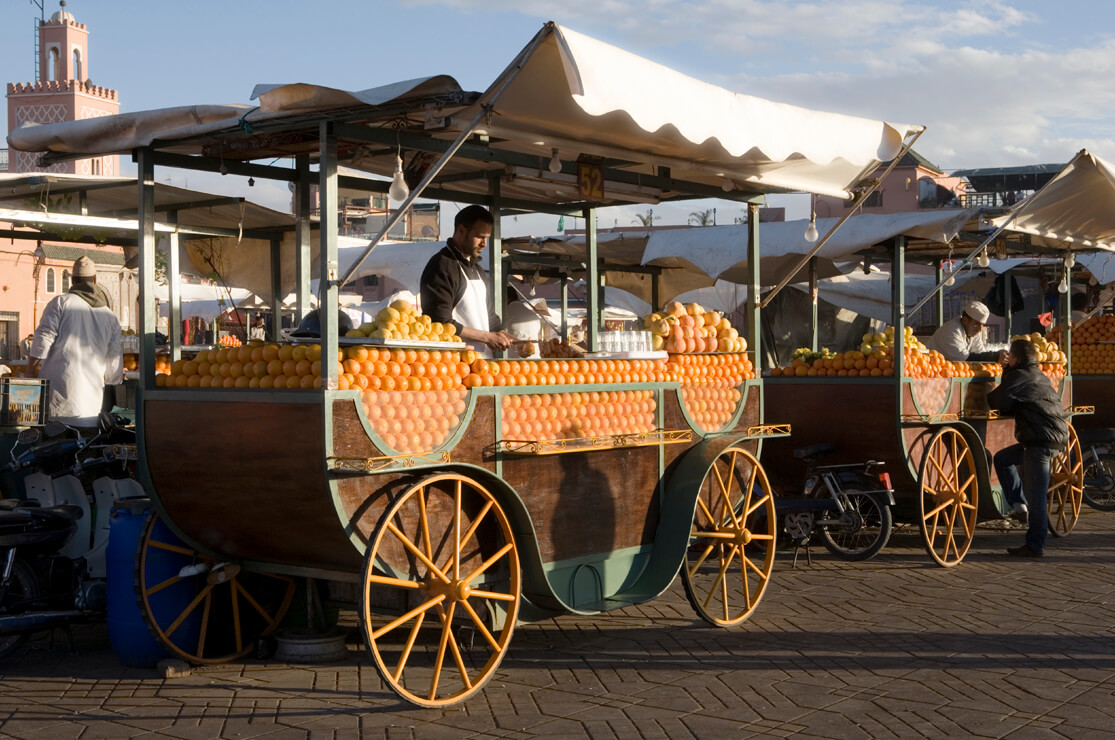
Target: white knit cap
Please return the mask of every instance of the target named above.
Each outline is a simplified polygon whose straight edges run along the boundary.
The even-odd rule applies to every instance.
[[[964,310],[964,314],[981,324],[985,324],[990,316],[990,310],[981,302],[977,301],[973,301],[966,306]]]

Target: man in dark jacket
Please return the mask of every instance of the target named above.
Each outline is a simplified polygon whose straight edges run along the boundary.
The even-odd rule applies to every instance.
[[[421,303],[423,312],[436,322],[453,324],[461,338],[477,345],[482,354],[491,357],[491,350],[505,350],[512,344],[512,337],[504,331],[499,317],[493,309],[493,302],[487,291],[487,281],[479,262],[492,232],[494,220],[492,214],[482,206],[472,205],[460,211],[454,220],[454,235],[447,240],[447,245],[429,260],[420,278]]]
[[[1017,443],[995,454],[994,464],[1007,501],[1011,503],[1021,502],[1023,492],[1028,500],[1028,529],[1024,545],[1007,549],[1008,554],[1023,557],[1041,557],[1044,553],[1048,522],[1047,501],[1051,458],[1067,446],[1069,434],[1063,406],[1050,381],[1040,370],[1034,345],[1025,339],[1012,342],[1000,385],[987,396],[990,408],[1014,417]]]

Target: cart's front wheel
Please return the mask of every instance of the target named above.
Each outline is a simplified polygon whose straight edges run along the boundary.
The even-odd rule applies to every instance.
[[[519,555],[508,518],[496,498],[477,481],[455,473],[434,474],[411,485],[392,501],[368,543],[363,576],[362,623],[366,643],[384,682],[404,700],[427,707],[445,706],[464,700],[481,689],[497,669],[508,648],[521,598]]]
[[[934,434],[926,449],[919,476],[921,515],[919,523],[927,553],[942,566],[951,567],[961,562],[970,547],[975,530],[979,487],[972,451],[960,432],[950,427],[944,427]]]
[[[682,570],[684,589],[699,617],[712,624],[723,627],[737,624],[745,620],[756,608],[770,579],[774,561],[777,520],[772,492],[764,470],[757,459],[745,449],[731,446],[719,454],[705,475],[697,500],[690,540]]]
[[[257,638],[270,633],[278,626],[293,598],[296,583],[289,577],[245,569],[238,563],[220,561],[191,549],[156,515],[152,514],[146,522],[137,554],[136,583],[141,611],[153,633],[168,649],[191,663],[218,664],[244,657],[254,650]]]
[[[1048,491],[1048,524],[1050,532],[1055,536],[1060,537],[1066,536],[1072,531],[1079,516],[1083,498],[1084,484],[1084,465],[1079,441],[1074,428],[1068,424],[1070,437],[1066,448],[1053,457],[1050,466],[1050,481]]]
[[[1085,468],[1083,498],[1084,502],[1094,509],[1102,511],[1115,511],[1115,453],[1105,451],[1100,453],[1089,453],[1089,461]]]

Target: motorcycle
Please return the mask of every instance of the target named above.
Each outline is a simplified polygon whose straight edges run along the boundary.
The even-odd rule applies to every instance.
[[[41,432],[36,428],[20,432],[12,451],[12,462],[1,470],[7,472],[31,468],[35,471],[24,478],[26,499],[0,498],[0,660],[16,652],[34,632],[104,619],[106,607],[106,560],[111,510],[114,500],[143,497],[146,493],[133,476],[136,453],[134,428],[124,427],[124,418],[102,413],[97,434],[83,438],[78,431],[57,422],[49,422]]]

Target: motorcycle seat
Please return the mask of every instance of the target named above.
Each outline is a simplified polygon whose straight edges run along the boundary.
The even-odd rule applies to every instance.
[[[24,501],[20,499],[8,498],[0,499],[0,509],[7,509],[9,510],[14,509],[23,505]]]
[[[81,519],[83,515],[83,510],[78,506],[70,504],[62,504],[58,506],[23,509],[33,517],[49,521],[54,520],[64,520],[68,522],[75,522]]]

